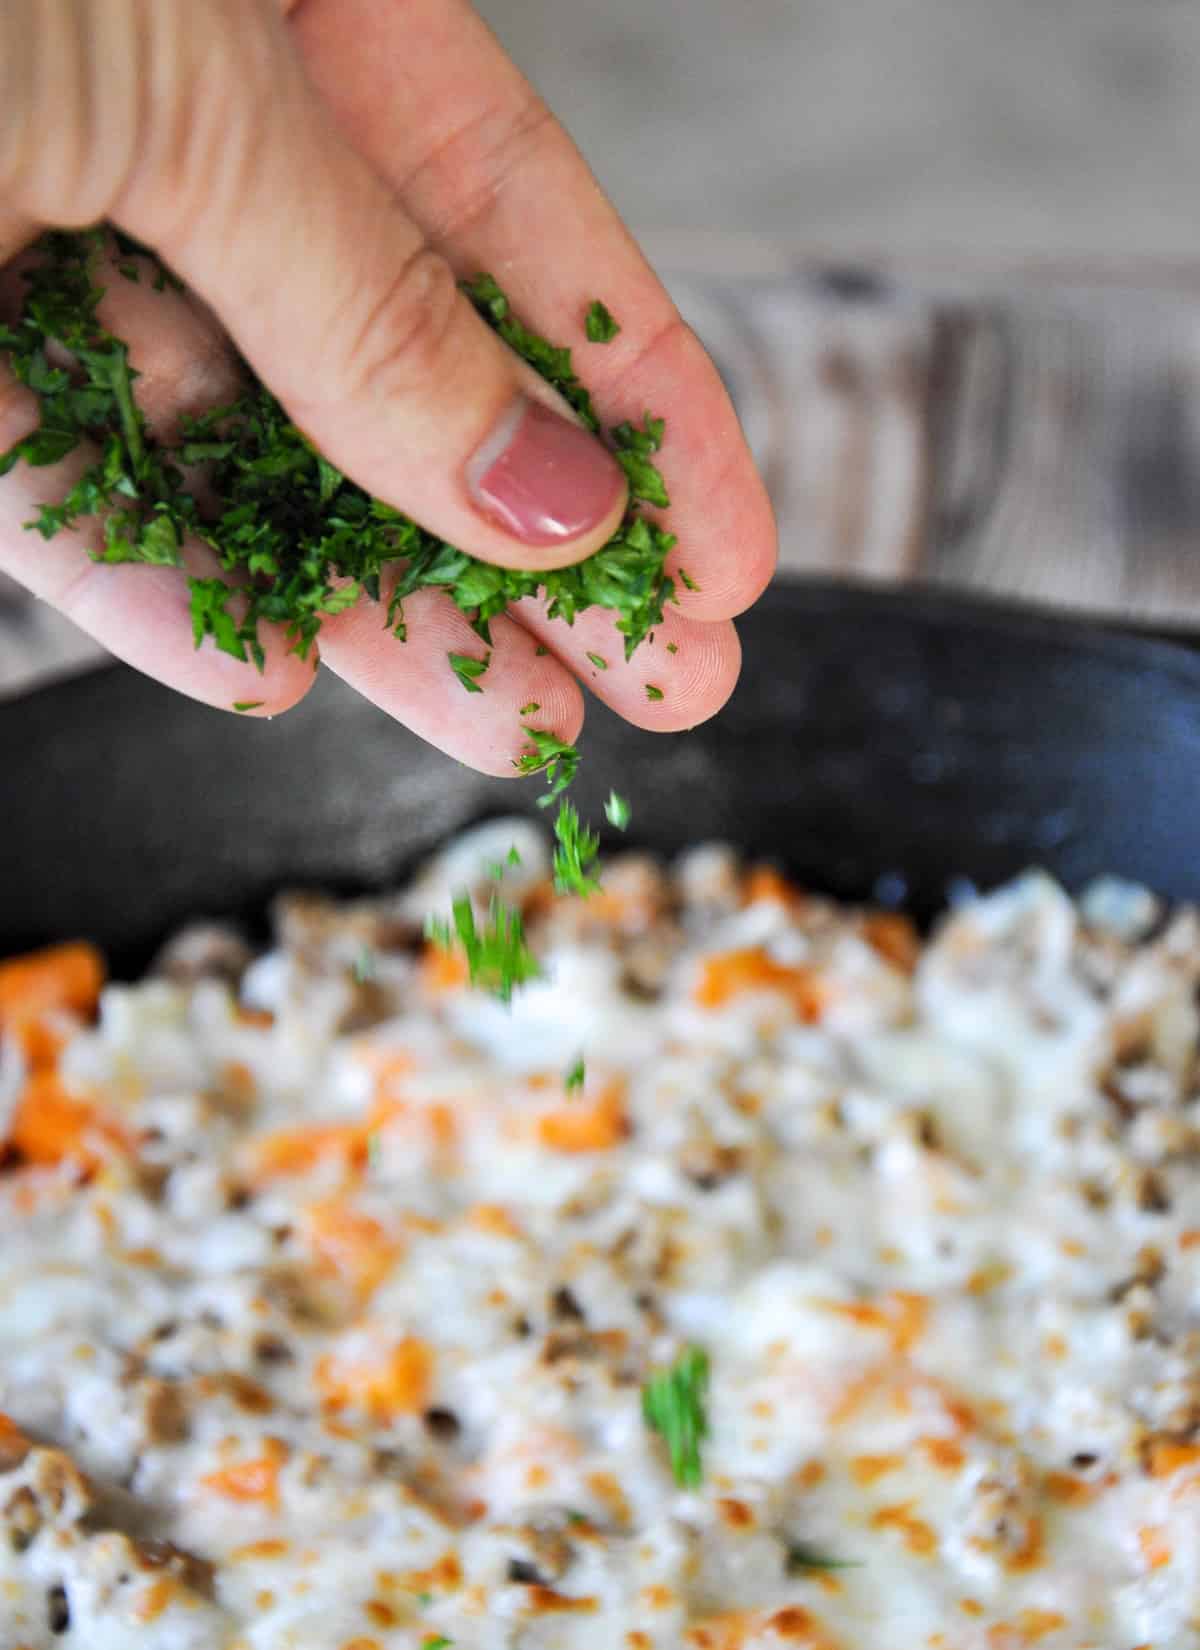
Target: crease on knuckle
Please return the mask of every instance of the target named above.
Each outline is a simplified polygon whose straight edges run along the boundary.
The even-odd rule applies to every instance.
[[[345,359],[345,382],[350,395],[368,403],[380,403],[410,396],[437,382],[460,300],[453,272],[443,258],[426,246],[421,246],[401,264],[354,329]]]
[[[553,112],[541,97],[531,90],[503,116],[493,106],[484,107],[440,142],[404,182],[401,193],[414,190],[430,196],[434,204],[433,238],[440,241],[459,237],[483,223],[518,170],[543,141],[545,133],[556,124]]]

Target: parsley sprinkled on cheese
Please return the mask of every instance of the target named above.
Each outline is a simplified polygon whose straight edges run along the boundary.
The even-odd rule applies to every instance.
[[[709,1431],[705,1402],[708,1392],[710,1368],[707,1354],[699,1347],[692,1346],[685,1349],[669,1368],[651,1376],[643,1388],[642,1399],[643,1416],[649,1428],[664,1438],[675,1482],[682,1488],[698,1488],[704,1480],[700,1448]]]
[[[505,1002],[509,1001],[515,988],[541,975],[540,966],[526,943],[522,915],[493,895],[483,925],[478,924],[470,897],[461,894],[452,902],[452,921],[431,916],[426,925],[426,936],[443,950],[451,950],[457,942],[465,958],[471,984],[492,993]]]

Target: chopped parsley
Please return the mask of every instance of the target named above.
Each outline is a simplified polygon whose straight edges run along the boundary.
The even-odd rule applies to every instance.
[[[611,790],[605,806],[605,816],[608,822],[615,828],[621,831],[626,831],[631,818],[631,807],[628,800]]]
[[[520,709],[519,713],[522,718],[537,713],[541,708],[539,703],[535,701],[530,701]]]
[[[702,1482],[703,1474],[700,1446],[709,1433],[705,1404],[709,1383],[710,1368],[707,1354],[700,1347],[690,1346],[684,1350],[670,1367],[651,1376],[642,1389],[643,1417],[648,1427],[662,1437],[666,1445],[673,1475],[677,1484],[684,1488],[698,1488]]]
[[[448,1637],[440,1634],[436,1634],[422,1638],[421,1650],[452,1650],[454,1641]]]
[[[361,489],[323,456],[247,366],[245,392],[227,404],[183,421],[178,441],[163,442],[150,430],[136,398],[127,345],[100,323],[97,258],[114,243],[122,276],[138,281],[144,270],[154,291],[181,285],[153,254],[129,236],[103,227],[79,231],[49,231],[37,241],[18,318],[0,326],[0,355],[39,401],[40,425],[0,456],[0,476],[22,461],[32,467],[52,466],[84,444],[99,451],[62,499],[42,504],[30,526],[46,540],[90,517],[102,521],[99,561],[179,567],[188,536],[208,545],[226,577],[188,578],[193,640],[264,668],[261,624],[278,624],[300,657],[312,656],[322,623],[366,598],[382,605],[387,626],[402,643],[407,637],[404,599],[421,588],[443,588],[490,650],[490,621],[513,602],[539,594],[548,617],[569,623],[590,606],[611,612],[627,658],[653,633],[676,589],[664,566],[676,539],[638,509],[670,503],[663,478],[653,461],[663,442],[664,420],[645,413],[640,426],[625,420],[608,433],[629,485],[629,510],[608,544],[572,567],[537,571],[505,569],[475,559]],[[540,973],[525,941],[521,914],[494,898],[481,925],[466,897],[454,900],[452,921],[431,925],[437,943],[462,946],[472,982],[508,1000],[514,988]],[[492,276],[484,274],[463,285],[466,295],[501,338],[563,395],[589,430],[603,433],[589,394],[575,372],[570,351],[525,328]],[[559,892],[591,893],[598,839],[565,803],[555,823],[554,879]],[[580,753],[556,734],[524,725],[530,745],[515,764],[522,775],[545,771],[549,784],[542,806],[561,796],[576,774]],[[466,692],[479,693],[490,660],[450,651],[448,664]],[[588,339],[610,341],[620,327],[598,299],[586,313]],[[258,709],[265,701],[242,700],[233,705],[240,712]],[[205,479],[196,489],[189,472],[200,466]],[[598,670],[608,668],[600,654],[587,655]],[[531,700],[521,718],[538,713]]]
[[[540,976],[541,968],[526,942],[521,912],[504,904],[493,894],[483,925],[477,922],[471,899],[466,894],[455,897],[452,903],[452,920],[432,916],[426,923],[426,937],[445,951],[460,945],[467,964],[471,985],[490,992],[504,1002],[509,1002],[514,989]]]
[[[585,319],[585,330],[588,341],[594,343],[607,343],[617,336],[621,328],[603,302],[597,299],[592,302],[587,311]]]
[[[655,685],[646,682],[645,687],[645,691],[647,699],[652,702],[658,702],[664,700],[664,694],[662,689]]]
[[[678,575],[680,580],[689,591],[698,592],[700,588],[698,584],[690,577],[684,569],[678,568]]]
[[[490,653],[482,660],[450,651],[448,658],[452,668],[465,689],[472,693],[480,693],[484,690],[479,685],[477,679],[487,671],[490,660]]]
[[[671,642],[667,644],[667,651],[672,654],[676,654],[678,651],[678,644]]]
[[[589,873],[598,854],[599,839],[595,832],[581,822],[577,811],[571,803],[564,801],[560,804],[554,823],[555,846],[552,863],[555,891],[560,894],[574,894],[585,898],[599,890],[599,881]]]
[[[857,1567],[857,1561],[836,1558],[805,1542],[788,1542],[785,1561],[786,1574],[792,1576],[814,1571],[821,1571]]]
[[[424,587],[442,587],[490,647],[489,621],[512,602],[541,593],[549,616],[569,622],[593,605],[611,610],[629,657],[660,620],[675,587],[664,566],[675,539],[637,511],[637,502],[663,503],[666,489],[651,459],[662,437],[662,420],[618,426],[611,434],[631,488],[630,508],[609,544],[573,567],[540,571],[503,569],[473,558],[358,487],[322,456],[253,373],[244,393],[226,405],[186,420],[178,443],[161,442],[149,429],[136,399],[126,343],[107,331],[96,316],[103,289],[95,278],[96,257],[106,244],[106,230],[50,231],[35,244],[40,256],[27,271],[20,316],[0,329],[0,352],[40,403],[39,427],[0,456],[0,475],[21,461],[35,467],[56,463],[84,443],[94,443],[100,453],[59,501],[43,504],[31,525],[47,540],[83,518],[102,517],[101,561],[179,565],[185,534],[210,546],[225,573],[243,577],[236,613],[230,609],[236,591],[221,578],[189,579],[194,639],[262,667],[261,623],[279,623],[300,655],[310,654],[324,620],[366,597],[386,603],[387,625],[405,639],[404,598]],[[464,288],[480,313],[517,352],[562,393],[590,429],[599,433],[599,422],[566,350],[529,331],[512,315],[507,299],[490,276],[482,275]],[[118,233],[118,254],[145,258],[163,285],[170,277],[152,253]],[[195,490],[187,467],[205,466],[204,488]],[[72,369],[56,364],[63,349],[72,355]]]
[[[580,754],[577,748],[549,731],[523,725],[523,731],[530,740],[532,748],[521,755],[513,764],[523,777],[545,771],[550,788],[547,794],[539,799],[539,806],[547,806],[572,783],[579,766]]]
[[[661,507],[668,507],[670,502],[662,476],[650,460],[661,445],[665,428],[664,420],[646,413],[641,430],[627,421],[613,428],[611,433],[616,446],[615,455],[629,482],[631,497]]]
[[[581,1053],[575,1060],[566,1074],[564,1080],[565,1089],[569,1093],[577,1092],[583,1088],[586,1078],[586,1070],[584,1058]]]

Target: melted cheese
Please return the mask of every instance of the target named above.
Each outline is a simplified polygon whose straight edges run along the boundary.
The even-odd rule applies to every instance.
[[[96,1027],[77,1031],[61,1059],[60,1082],[112,1123],[84,1157],[9,1165],[0,1176],[0,1545],[0,1643],[9,1649],[404,1650],[449,1639],[457,1650],[875,1650],[1121,1650],[1191,1646],[1200,1632],[1200,1199],[1195,1000],[1200,944],[1189,913],[1149,940],[1150,896],[1109,883],[1079,909],[1047,878],[1030,876],[948,917],[912,971],[896,934],[760,876],[745,897],[729,858],[706,850],[671,878],[629,861],[599,917],[523,883],[548,977],[506,1013],[382,943],[368,992],[354,974],[371,907],[336,913],[253,965],[237,1001],[217,982],[107,989]],[[641,1413],[641,1383],[693,1340],[712,1360],[702,1488],[681,1491]],[[497,826],[429,869],[419,898],[442,893],[508,844]],[[585,1091],[568,1095],[561,1073],[580,1049],[588,1058]],[[6,1118],[23,1087],[5,1049]]]

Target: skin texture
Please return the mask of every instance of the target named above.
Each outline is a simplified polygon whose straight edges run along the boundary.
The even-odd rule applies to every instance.
[[[588,612],[570,630],[525,601],[498,625],[484,693],[467,699],[444,658],[448,649],[478,655],[478,640],[446,597],[429,592],[409,604],[409,642],[396,643],[365,604],[324,624],[323,662],[442,750],[489,773],[508,774],[523,742],[515,710],[536,699],[540,724],[573,739],[583,722],[581,683],[637,725],[672,732],[710,717],[732,692],[741,658],[731,619],[758,598],[775,566],[772,511],[717,375],[567,136],[465,0],[5,0],[0,15],[0,253],[0,314],[11,313],[20,289],[12,262],[45,225],[73,227],[108,218],[156,249],[186,281],[195,298],[113,280],[100,314],[130,344],[140,398],[157,427],[224,399],[237,380],[232,341],[304,429],[353,479],[477,556],[510,567],[542,567],[582,560],[608,538],[623,505],[565,545],[526,546],[480,508],[470,491],[471,459],[524,393],[562,411],[558,398],[499,342],[455,289],[457,279],[489,269],[533,328],[571,346],[605,425],[652,410],[668,418],[660,465],[674,501],[667,521],[681,542],[674,556],[698,585],[627,665],[610,617]],[[21,528],[37,500],[59,498],[81,459],[47,470],[16,469],[0,483],[0,565],[137,667],[214,706],[261,699],[260,716],[284,710],[305,693],[314,673],[271,637],[264,675],[208,647],[193,651],[182,578],[172,569],[98,566],[88,560],[86,529],[42,545]],[[0,449],[35,423],[33,399],[0,369]],[[584,313],[602,295],[622,327],[604,348],[585,342]],[[186,552],[192,570],[212,572],[199,545]]]

